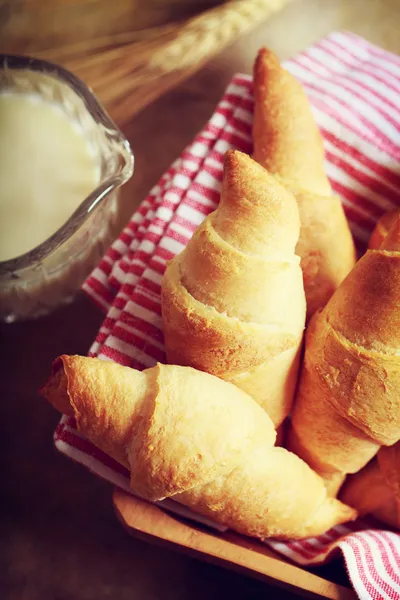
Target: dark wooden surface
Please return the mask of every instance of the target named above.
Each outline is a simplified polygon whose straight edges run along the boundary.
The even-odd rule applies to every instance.
[[[0,326],[1,485],[0,597],[10,600],[98,600],[212,599],[249,600],[272,598],[294,598],[264,583],[150,545],[128,536],[115,518],[111,501],[112,487],[55,452],[51,439],[59,416],[35,392],[48,375],[52,359],[60,353],[86,353],[101,321],[102,314],[81,294],[73,304],[35,322]],[[223,53],[196,75],[146,109],[126,126],[125,130],[136,156],[136,173],[130,184],[125,188],[120,207],[121,226],[158,178],[207,120],[231,75],[239,70],[249,73],[257,48],[263,44],[269,45],[284,58],[303,48],[331,30],[341,28],[351,29],[388,48],[400,52],[398,0],[384,0],[365,3],[360,0],[297,0],[264,26]]]

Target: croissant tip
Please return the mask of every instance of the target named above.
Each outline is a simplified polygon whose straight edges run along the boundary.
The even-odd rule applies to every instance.
[[[226,172],[231,170],[235,170],[236,168],[240,168],[253,162],[249,155],[248,155],[238,150],[229,149],[226,153],[224,159],[224,171]]]
[[[273,70],[280,70],[281,66],[280,61],[276,54],[266,47],[263,47],[259,49],[256,60],[254,65],[254,69],[255,79],[259,77],[265,76]]]
[[[380,247],[381,250],[394,251],[400,251],[400,213],[391,226],[389,230]]]

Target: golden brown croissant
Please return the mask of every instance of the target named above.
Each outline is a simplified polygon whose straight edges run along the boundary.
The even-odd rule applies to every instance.
[[[284,449],[274,447],[275,431],[271,419],[247,394],[235,386],[208,374],[186,367],[159,364],[142,372],[98,359],[64,355],[55,361],[52,376],[42,390],[42,394],[59,410],[76,418],[78,430],[97,446],[131,471],[131,488],[136,494],[153,501],[169,497],[241,533],[262,538],[269,537],[296,538],[323,533],[332,526],[355,517],[356,511],[327,496],[323,481],[298,457]]]
[[[391,211],[386,212],[378,221],[373,231],[369,241],[369,249],[375,249],[380,247],[388,232],[397,219],[400,214],[400,207]]]
[[[301,258],[307,304],[307,319],[318,309],[322,308],[355,263],[355,251],[352,236],[339,198],[334,196],[324,170],[324,150],[321,136],[312,114],[308,100],[300,83],[282,68],[277,57],[269,50],[261,49],[254,66],[254,98],[255,102],[253,126],[254,159],[282,181],[297,199],[301,224],[300,237],[295,251]]]
[[[268,413],[277,428],[290,411],[297,378],[299,353],[305,322],[305,300],[300,262],[294,251],[299,233],[299,218],[295,198],[249,156],[236,151],[229,151],[225,158],[222,192],[219,206],[197,229],[186,247],[167,267],[162,284],[162,317],[168,363],[191,366],[234,383],[252,396]]]
[[[400,441],[391,447],[382,447],[374,459],[358,473],[348,478],[341,493],[342,500],[350,505],[355,507],[361,515],[371,514],[383,522],[394,528],[400,529]]]
[[[369,251],[361,258],[322,311],[314,316],[307,331],[305,356],[298,392],[293,409],[288,446],[328,480],[333,477],[340,483],[341,474],[357,472],[375,455],[381,445],[392,445],[400,439],[400,216],[383,242],[383,248]]]

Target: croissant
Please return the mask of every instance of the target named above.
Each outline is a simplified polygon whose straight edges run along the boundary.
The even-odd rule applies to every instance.
[[[379,250],[370,250],[361,258],[322,311],[314,316],[307,331],[304,362],[288,435],[288,447],[304,459],[329,482],[333,480],[339,484],[346,474],[358,472],[377,452],[381,445],[392,445],[400,439],[400,218],[399,216]]]
[[[298,204],[301,226],[296,252],[301,258],[307,304],[307,319],[324,306],[332,294],[354,265],[355,261],[355,248],[350,230],[339,198],[333,194],[324,169],[324,152],[321,134],[314,120],[308,100],[300,83],[282,68],[277,57],[268,49],[261,49],[254,65],[254,82],[253,157],[271,173],[278,177],[295,196]]]
[[[167,359],[169,363],[190,366],[208,372],[233,383],[248,392],[268,413],[277,428],[290,411],[297,378],[299,354],[305,322],[305,299],[299,259],[294,252],[299,233],[299,218],[295,198],[261,167],[248,156],[236,151],[228,151],[225,158],[221,199],[217,210],[210,214],[197,229],[186,247],[167,267],[162,283],[162,317]]]
[[[341,497],[343,501],[355,507],[361,515],[371,514],[383,522],[394,528],[400,529],[400,442],[390,447],[382,447],[375,458],[363,469],[358,473],[348,478],[341,493]]]
[[[391,211],[386,212],[378,221],[373,231],[369,241],[369,249],[375,249],[380,247],[388,232],[397,219],[400,214],[400,207]]]
[[[274,448],[276,432],[268,415],[242,390],[209,374],[186,367],[159,364],[142,372],[98,359],[63,355],[53,363],[53,374],[40,392],[61,412],[75,417],[79,431],[93,443],[131,471],[130,487],[134,493],[149,500],[156,501],[169,497],[241,533],[262,538],[268,537],[297,538],[322,533],[334,525],[354,518],[357,511],[327,496],[323,481],[300,459],[283,448]]]

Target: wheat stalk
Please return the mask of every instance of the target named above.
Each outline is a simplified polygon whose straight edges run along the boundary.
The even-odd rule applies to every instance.
[[[142,31],[116,35],[76,45],[70,50],[62,48],[56,53],[52,52],[52,59],[62,62],[91,86],[116,120],[121,124],[147,104],[186,77],[239,36],[244,34],[287,4],[291,0],[227,0],[225,3],[183,22],[170,24]],[[49,58],[47,51],[39,54],[44,58]]]

